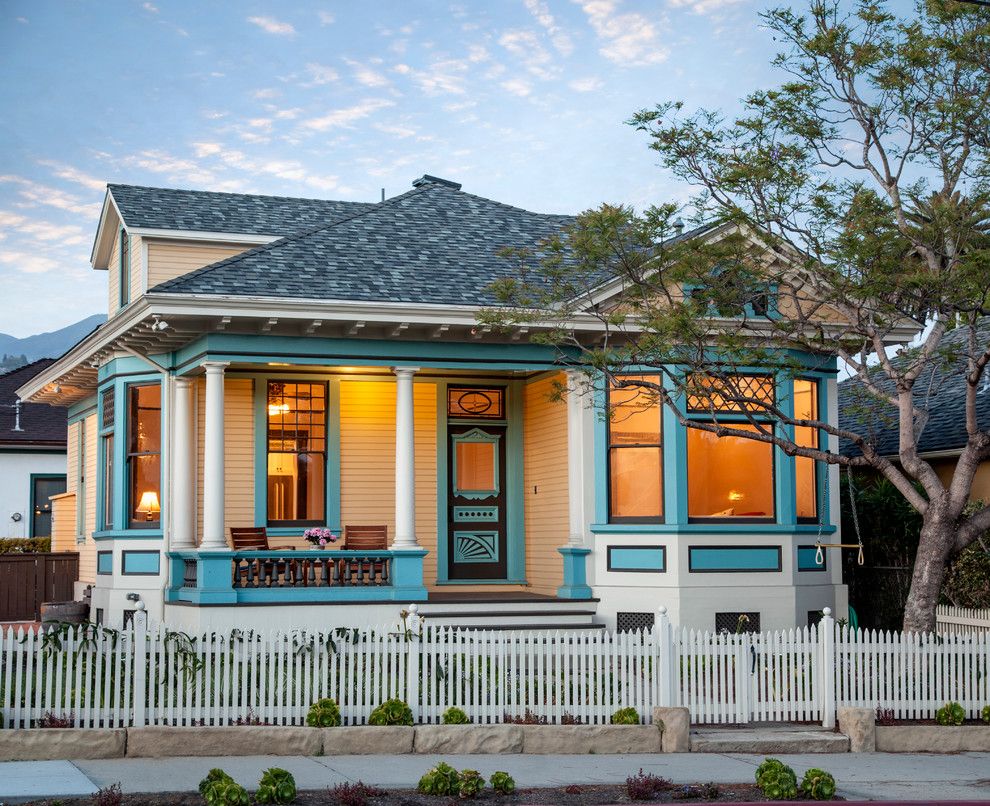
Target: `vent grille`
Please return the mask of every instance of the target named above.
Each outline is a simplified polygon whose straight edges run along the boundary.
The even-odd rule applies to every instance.
[[[760,612],[722,612],[715,615],[715,630],[719,633],[726,632],[734,634],[738,632],[754,633],[760,631]]]
[[[620,632],[631,632],[639,630],[643,630],[652,629],[655,624],[655,615],[650,612],[617,612],[617,630]]]
[[[102,423],[101,427],[104,429],[112,428],[114,424],[114,388],[106,389],[102,394]]]

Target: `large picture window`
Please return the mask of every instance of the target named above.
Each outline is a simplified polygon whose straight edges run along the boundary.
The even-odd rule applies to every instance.
[[[128,433],[127,452],[128,502],[128,520],[132,528],[145,528],[158,527],[160,523],[161,441],[161,385],[157,384],[133,385],[128,388]]]
[[[614,388],[609,389],[609,519],[613,522],[661,522],[663,518],[662,406],[647,390],[639,388]],[[660,383],[658,376],[638,376],[645,380]]]
[[[799,521],[815,523],[818,519],[817,462],[809,457],[795,456],[796,485],[796,515]],[[794,379],[794,419],[815,420],[819,418],[818,385],[816,381],[805,379]],[[795,441],[800,447],[819,448],[819,429],[807,427],[795,427],[794,432]]]
[[[270,381],[267,390],[267,521],[270,526],[298,526],[321,525],[325,522],[326,479],[327,388],[325,383],[293,383]]]
[[[775,518],[773,445],[761,442],[742,436],[719,436],[707,431],[689,428],[687,434],[688,512],[690,520],[742,520],[771,521]],[[741,431],[756,431],[756,427],[748,424],[732,424],[732,428]]]

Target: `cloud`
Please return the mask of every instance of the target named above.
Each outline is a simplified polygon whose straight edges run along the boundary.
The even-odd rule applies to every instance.
[[[68,246],[81,244],[87,242],[87,235],[80,226],[72,224],[66,225],[57,225],[50,222],[32,219],[20,214],[0,210],[0,228],[8,232],[14,232],[31,238],[37,241],[49,242],[53,241],[59,244]]]
[[[321,10],[316,13],[320,22],[321,26],[325,26],[333,24],[335,22],[335,18],[333,14],[323,10]]]
[[[398,72],[409,73],[420,88],[428,95],[447,94],[463,94],[467,91],[464,86],[469,63],[455,59],[437,60],[423,70],[415,70],[405,65],[397,65],[394,69]]]
[[[18,187],[18,194],[21,200],[16,205],[22,207],[35,207],[41,205],[52,207],[76,214],[96,218],[99,214],[102,205],[98,203],[86,203],[72,194],[16,175],[0,175],[0,184],[12,184]]]
[[[285,36],[295,36],[296,30],[292,24],[280,21],[272,17],[264,16],[253,16],[247,18],[247,21],[257,26],[266,32],[274,35]]]
[[[526,29],[506,31],[499,39],[499,44],[522,63],[530,73],[542,79],[552,78],[555,72],[552,68],[552,58],[550,54],[543,46],[538,36],[534,31]]]
[[[524,0],[524,4],[537,21],[547,32],[555,48],[563,55],[569,55],[575,48],[569,35],[555,23],[555,19],[551,13],[547,4],[541,0]]]
[[[253,97],[259,100],[270,99],[278,97],[281,95],[280,91],[272,88],[263,88],[253,92]]]
[[[104,191],[106,187],[106,181],[89,175],[74,167],[52,160],[43,159],[38,161],[39,164],[53,169],[54,176],[78,184],[91,190],[100,191]]]
[[[374,128],[386,134],[400,138],[405,138],[413,136],[417,134],[418,130],[414,128],[397,124],[385,124],[379,123],[374,125]]]
[[[303,85],[304,87],[319,86],[328,84],[336,81],[340,78],[338,72],[332,67],[317,63],[311,62],[306,65],[306,71],[309,76],[309,82]]]
[[[36,252],[6,251],[0,252],[0,263],[6,264],[23,273],[34,274],[46,273],[59,267],[59,263],[51,258],[45,257]]]
[[[502,82],[501,86],[509,92],[520,97],[526,97],[531,94],[532,88],[530,84],[524,80],[518,79],[512,79]]]
[[[198,158],[214,158],[227,167],[254,176],[265,174],[316,188],[322,191],[335,190],[339,185],[339,178],[334,175],[317,175],[299,160],[254,159],[240,150],[228,148],[217,142],[193,143],[194,152]]]
[[[149,2],[144,2],[142,5],[143,8],[150,13],[155,14],[159,14],[159,8],[154,5],[153,3]]]
[[[696,14],[705,14],[717,10],[723,10],[728,6],[745,1],[743,0],[668,0],[669,5],[674,8],[685,8],[689,9]]]
[[[384,75],[373,68],[367,65],[348,58],[344,58],[345,63],[352,68],[355,79],[362,85],[375,88],[389,86],[390,82]]]
[[[606,58],[620,65],[629,66],[655,64],[668,59],[669,50],[660,43],[658,31],[652,22],[642,14],[632,12],[617,13],[618,0],[573,0],[580,5],[600,41],[599,52]]]
[[[468,60],[474,63],[484,62],[490,60],[490,55],[487,49],[483,45],[477,44],[469,45],[468,52]]]
[[[334,110],[324,115],[301,122],[303,128],[315,131],[324,131],[335,128],[346,127],[359,120],[369,116],[380,109],[393,106],[394,102],[383,99],[368,99],[350,107]]]
[[[586,78],[576,79],[569,82],[569,87],[573,90],[579,92],[592,92],[600,89],[603,85],[602,80],[596,77],[584,77]]]

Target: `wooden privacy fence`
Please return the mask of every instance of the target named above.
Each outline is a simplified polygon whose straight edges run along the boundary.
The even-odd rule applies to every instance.
[[[990,609],[975,609],[941,605],[936,609],[936,628],[938,633],[990,633]]]
[[[79,553],[59,553],[0,554],[0,621],[34,621],[40,619],[40,607],[43,602],[72,600],[73,596],[73,585],[78,576]]]
[[[734,635],[675,629],[661,610],[651,631],[616,633],[600,631],[516,632],[385,625],[381,628],[339,629],[327,634],[211,634],[195,638],[161,629],[147,630],[144,612],[137,612],[133,628],[122,633],[94,626],[11,632],[0,638],[0,706],[6,727],[29,727],[51,713],[80,727],[162,725],[303,724],[310,703],[329,696],[339,703],[344,724],[366,724],[373,708],[392,696],[408,701],[418,722],[438,723],[447,707],[462,707],[474,723],[493,723],[527,715],[557,723],[604,724],[618,708],[634,707],[648,723],[654,706],[686,705],[695,723],[817,722],[833,727],[838,705],[891,708],[900,717],[929,718],[948,700],[960,701],[972,718],[989,702],[990,635],[909,635],[848,630],[827,615],[819,626],[772,633]]]

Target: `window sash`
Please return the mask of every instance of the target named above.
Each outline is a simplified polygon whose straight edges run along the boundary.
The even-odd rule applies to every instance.
[[[819,461],[807,457],[795,456],[795,514],[798,523],[818,523],[820,519],[819,486]],[[795,406],[794,419],[820,419],[820,386],[817,380],[809,378],[796,378],[793,383],[794,389],[793,395],[796,403],[799,394],[798,389],[799,384],[804,385],[810,395],[810,404],[807,412],[798,412]],[[820,444],[820,431],[816,428],[794,426],[794,442],[803,447],[819,448]],[[802,503],[800,489],[802,475],[810,471],[811,514],[801,512]]]
[[[327,455],[329,395],[327,382],[269,380],[266,387],[265,405],[266,421],[265,483],[266,495],[265,513],[267,525],[276,527],[315,526],[325,525],[327,520]],[[272,456],[294,456],[297,468],[300,456],[314,457],[323,481],[316,490],[306,486],[307,492],[320,496],[306,508],[321,514],[315,518],[276,519],[272,517],[274,501],[269,500],[271,487],[271,460]],[[308,386],[312,392],[318,389],[322,391],[322,400],[297,396],[299,387]],[[297,477],[293,490],[296,495],[295,506],[299,501],[300,484]],[[296,401],[296,408],[280,408],[277,413],[272,407],[289,406],[287,400]],[[286,389],[296,388],[296,394],[286,394]],[[306,407],[302,406],[299,401],[306,401]]]
[[[140,497],[135,498],[136,467],[143,457],[157,457],[158,478],[153,490],[158,497],[161,509],[161,385],[154,383],[150,384],[133,384],[127,387],[128,404],[126,469],[127,489],[127,515],[126,520],[130,528],[159,528],[161,521],[161,514],[160,510],[150,521],[141,513],[136,513],[136,508],[140,503]],[[133,450],[137,443],[137,436],[135,430],[138,420],[138,411],[147,412],[158,411],[158,450]],[[140,389],[157,387],[159,391],[158,407],[139,406]]]
[[[608,450],[607,454],[608,496],[608,520],[612,523],[664,523],[664,488],[663,423],[663,404],[656,403],[639,410],[644,411],[657,408],[657,440],[627,441],[617,437],[611,416],[608,423]],[[620,480],[615,474],[620,465],[618,452],[626,450],[640,451],[652,449],[657,452],[657,488],[658,494],[655,509],[650,514],[638,515],[622,515],[615,513],[618,508],[617,490]],[[611,415],[613,408],[618,409],[632,405],[640,393],[634,389],[613,387],[608,390],[608,410]],[[659,383],[659,376],[636,375],[627,377],[647,379]],[[620,401],[614,400],[621,395]]]

